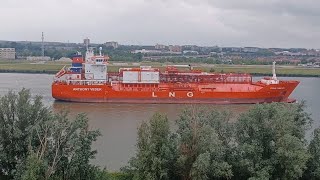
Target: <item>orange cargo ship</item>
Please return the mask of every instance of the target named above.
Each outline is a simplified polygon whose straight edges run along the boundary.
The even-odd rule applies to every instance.
[[[73,57],[72,67],[68,68],[64,67],[56,74],[52,87],[52,96],[58,100],[78,102],[99,102],[122,103],[200,103],[223,104],[235,104],[285,102],[295,102],[294,98],[289,100],[289,96],[300,82],[298,81],[283,81],[277,79],[275,71],[275,62],[273,65],[273,77],[269,78],[264,78],[257,82],[253,82],[251,75],[247,74],[221,73],[210,73],[202,72],[197,70],[179,71],[177,67],[190,67],[183,65],[167,66],[166,70],[162,72],[157,68],[148,67],[130,68],[120,68],[118,73],[107,73],[108,62],[109,56],[102,56],[100,48],[100,55],[95,56],[92,49],[88,49],[86,53],[85,59],[80,55]]]

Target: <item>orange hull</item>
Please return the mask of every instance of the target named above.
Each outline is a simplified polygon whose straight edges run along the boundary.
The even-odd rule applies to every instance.
[[[266,85],[261,83],[243,84],[205,83],[201,84],[197,83],[189,83],[187,87],[179,86],[178,88],[176,84],[164,83],[150,87],[135,85],[127,86],[123,84],[86,85],[70,85],[58,83],[52,83],[52,96],[58,100],[78,102],[99,102],[122,103],[199,103],[222,104],[245,104],[260,103],[283,102],[294,102],[294,100],[287,99],[289,96],[299,83],[298,81],[280,81],[279,84]]]

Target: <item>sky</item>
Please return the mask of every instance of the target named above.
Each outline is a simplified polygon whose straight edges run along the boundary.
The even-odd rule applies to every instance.
[[[166,45],[184,45],[188,44],[206,46],[227,46],[242,47],[247,46],[297,48],[320,48],[320,0],[315,0],[0,0],[0,40],[25,41],[41,41],[41,32],[45,32],[45,41],[70,42],[81,43],[85,37],[89,37],[93,43],[103,43],[107,41],[116,41],[121,44],[154,45],[158,43]]]

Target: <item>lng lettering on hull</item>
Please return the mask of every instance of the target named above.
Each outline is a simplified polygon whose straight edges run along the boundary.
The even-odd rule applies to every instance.
[[[197,70],[193,70],[191,66],[187,65],[175,65],[167,66],[166,70],[162,72],[158,68],[154,68],[147,66],[143,66],[135,68],[120,68],[117,73],[107,73],[108,57],[101,54],[101,48],[99,55],[95,56],[92,49],[88,48],[84,59],[80,54],[73,57],[72,66],[69,68],[64,67],[57,73],[52,84],[52,95],[55,99],[59,100],[79,102],[98,102],[121,103],[211,103],[215,104],[244,103],[295,102],[289,96],[300,82],[296,81],[282,81],[277,79],[275,72],[275,62],[273,65],[273,76],[270,78],[264,78],[256,82],[252,82],[252,77],[248,74],[238,74],[229,73],[225,74],[219,73],[208,73]],[[177,68],[190,68],[186,71],[181,71]]]
[[[194,96],[193,92],[187,92],[186,95],[188,98],[192,98]],[[170,97],[174,98],[175,96],[175,92],[169,92],[168,95],[169,99]],[[153,98],[157,98],[158,97],[155,92],[152,92],[152,96]]]
[[[73,91],[77,91],[75,92],[80,91],[102,91],[102,88],[73,88]],[[168,95],[168,97],[175,97],[175,92],[169,92]],[[187,97],[193,97],[193,92],[188,92],[186,93]],[[156,95],[156,92],[152,92],[151,94],[152,94],[151,96],[155,98],[159,96]]]

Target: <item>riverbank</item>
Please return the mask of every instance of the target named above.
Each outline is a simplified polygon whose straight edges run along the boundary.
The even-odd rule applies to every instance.
[[[55,74],[63,67],[71,63],[59,62],[26,63],[25,62],[21,63],[15,62],[11,63],[7,62],[8,63],[0,63],[0,73],[18,73],[41,74]],[[195,65],[194,69],[199,69],[207,72],[226,73],[249,73],[254,76],[271,76],[271,66],[265,65],[213,65],[199,64]],[[277,66],[277,75],[285,77],[320,77],[320,68],[311,68],[292,66]],[[124,65],[117,65],[120,63],[116,63],[108,65],[108,72],[116,72],[122,67],[136,67],[140,65],[147,66],[151,66],[159,68],[162,70],[165,70],[165,65],[158,63],[139,63],[139,65],[128,63],[124,63]]]

